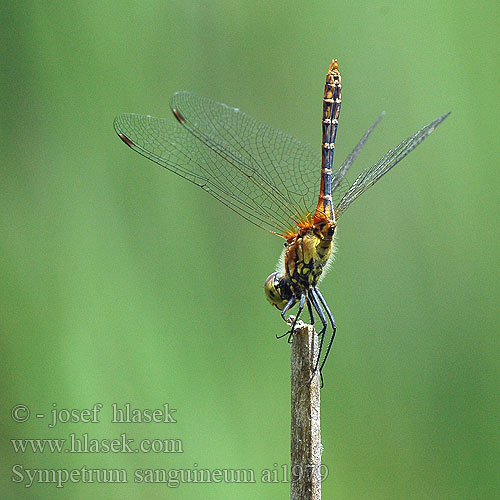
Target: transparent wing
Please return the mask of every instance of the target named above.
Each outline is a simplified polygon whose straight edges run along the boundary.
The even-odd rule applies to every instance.
[[[346,173],[359,154],[366,141],[375,128],[385,115],[385,112],[382,112],[373,124],[364,135],[360,140],[353,150],[345,160],[337,171],[334,173],[332,181],[332,192],[334,192],[341,184],[343,180]]]
[[[362,172],[347,191],[337,205],[335,212],[338,218],[356,198],[364,192],[414,149],[451,113],[448,112],[430,123],[411,136],[406,139],[393,149],[389,151],[376,163]]]
[[[122,114],[115,119],[114,126],[118,134],[130,147],[146,157],[201,187],[210,194],[251,222],[271,232],[282,235],[293,225],[295,220],[314,209],[319,187],[321,152],[287,134],[262,123],[237,109],[187,92],[174,94],[170,105],[177,121],[134,114]]]

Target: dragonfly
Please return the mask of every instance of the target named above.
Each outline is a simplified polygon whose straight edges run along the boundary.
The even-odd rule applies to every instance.
[[[302,312],[307,307],[312,325],[317,315],[322,325],[317,334],[319,353],[312,367],[312,378],[319,373],[323,387],[323,370],[331,349],[337,329],[334,317],[318,285],[332,261],[335,231],[339,220],[351,203],[382,177],[422,142],[450,113],[440,116],[390,150],[375,163],[364,170],[348,188],[344,177],[384,114],[378,117],[337,170],[333,170],[335,144],[342,100],[341,95],[342,85],[338,62],[335,58],[328,67],[323,97],[322,130],[322,146],[321,151],[281,131],[259,121],[238,109],[188,92],[176,92],[171,99],[170,106],[175,120],[131,113],[119,114],[114,121],[114,127],[120,139],[136,152],[198,186],[248,221],[284,239],[284,247],[277,269],[265,281],[264,290],[268,301],[281,312],[281,316],[290,326],[290,330],[276,338],[287,336],[290,343]],[[298,308],[294,316],[286,316],[297,303]]]

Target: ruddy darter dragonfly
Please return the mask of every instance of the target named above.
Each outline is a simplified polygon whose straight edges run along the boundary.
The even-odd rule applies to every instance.
[[[250,222],[285,239],[284,249],[278,270],[270,275],[265,282],[265,293],[271,304],[280,310],[285,321],[287,312],[298,303],[298,309],[289,331],[279,337],[287,335],[290,341],[297,321],[306,305],[313,324],[315,311],[322,325],[319,335],[319,355],[313,370],[313,376],[319,371],[322,383],[322,371],[329,354],[336,331],[336,323],[327,303],[318,288],[319,281],[332,256],[333,242],[337,221],[354,200],[376,182],[424,140],[450,113],[439,117],[389,151],[377,162],[363,171],[348,189],[342,190],[342,180],[380,119],[381,115],[364,135],[338,170],[332,171],[335,143],[341,104],[341,79],[336,59],[329,65],[323,99],[322,152],[283,132],[261,123],[238,109],[186,92],[174,93],[170,105],[176,121],[135,114],[121,114],[114,120],[114,128],[124,143],[145,157],[197,185]]]

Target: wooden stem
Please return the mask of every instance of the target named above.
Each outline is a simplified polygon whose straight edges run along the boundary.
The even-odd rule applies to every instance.
[[[319,376],[317,372],[311,382],[312,370],[318,355],[318,347],[317,336],[312,326],[298,322],[294,332],[291,353],[291,449],[290,496],[291,500],[321,500],[321,456],[322,452],[320,422],[320,387]]]

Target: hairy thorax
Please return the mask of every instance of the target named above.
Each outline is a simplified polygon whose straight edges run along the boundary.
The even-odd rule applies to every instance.
[[[284,261],[285,265],[285,272],[289,279],[294,290],[298,294],[312,286],[316,286],[323,271],[332,253],[333,239],[335,228],[335,222],[331,221],[322,221],[311,226],[300,228],[297,234],[287,240],[285,251]]]

